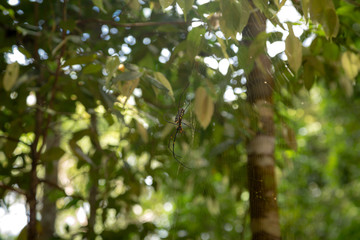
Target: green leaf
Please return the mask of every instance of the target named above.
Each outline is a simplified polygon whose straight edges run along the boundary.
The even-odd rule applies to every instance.
[[[309,0],[309,4],[310,16],[311,20],[315,22],[321,22],[322,14],[323,16],[323,11],[326,7],[326,4],[327,0],[311,0],[310,2]]]
[[[122,73],[116,76],[113,80],[114,83],[120,81],[127,81],[136,79],[141,77],[143,73],[141,72],[125,72],[123,73]]]
[[[315,22],[320,23],[323,27],[327,38],[337,37],[335,36],[338,34],[339,28],[339,20],[335,10],[334,4],[333,4],[332,0],[311,0],[313,1],[309,1],[310,17],[313,22]]]
[[[165,76],[160,72],[155,72],[154,75],[155,78],[167,89],[170,96],[174,101],[174,96],[172,88],[169,82]]]
[[[187,54],[190,60],[193,61],[195,57],[198,53],[200,50],[201,43],[206,30],[202,27],[195,27],[197,28],[193,28],[189,33],[187,37],[187,46],[186,51],[187,49]]]
[[[62,148],[58,147],[53,147],[48,150],[41,155],[41,159],[44,161],[50,161],[59,160],[65,153],[65,152]]]
[[[251,10],[251,6],[249,4],[247,0],[236,1],[232,0],[220,0],[220,5],[222,16],[220,20],[220,26],[224,34],[227,38],[231,37],[236,40],[236,35],[238,32],[242,32],[248,21],[250,14]]]
[[[288,22],[289,34],[285,41],[285,52],[287,56],[290,67],[294,72],[297,72],[301,65],[302,61],[302,45],[300,40],[294,35],[291,24],[289,23]]]
[[[282,36],[284,35],[280,32],[272,32],[269,34],[268,41],[271,43],[273,43],[277,41],[282,41]]]
[[[309,10],[310,0],[302,0],[302,8],[304,17],[306,21],[307,22],[308,22],[308,18]]]
[[[327,37],[328,38],[336,37],[338,33],[339,29],[339,20],[334,8],[327,8],[324,13],[324,18],[322,22],[321,22],[322,24]]]
[[[76,27],[76,24],[74,20],[71,19],[66,21],[61,21],[59,25],[59,26],[63,29],[71,31],[75,29],[74,28]]]
[[[99,8],[102,12],[106,14],[107,12],[104,7],[103,2],[103,0],[93,0],[93,4]]]
[[[257,8],[260,9],[261,12],[265,13],[265,12],[268,8],[267,0],[253,0],[254,3]]]
[[[83,74],[92,74],[98,72],[102,70],[102,65],[100,64],[90,64],[86,66],[85,66],[82,71]]]
[[[32,58],[32,55],[24,48],[20,46],[18,46],[18,50],[28,58]]]
[[[260,32],[252,42],[249,48],[249,56],[254,59],[255,59],[259,56],[265,52],[266,48],[266,42],[268,38],[268,34],[265,32]]]
[[[174,1],[175,0],[159,0],[161,7],[164,9],[170,6]]]
[[[19,64],[16,62],[12,63],[7,65],[3,79],[3,86],[6,91],[10,91],[16,82],[18,78],[19,74]]]
[[[113,115],[109,112],[104,112],[103,115],[104,119],[105,119],[109,126],[112,126],[113,125],[115,121],[114,122]]]
[[[182,10],[184,14],[184,19],[186,22],[187,14],[192,8],[194,1],[195,0],[177,0],[177,2]]]
[[[220,5],[218,1],[212,1],[198,6],[198,10],[197,10],[201,15],[204,14],[209,14],[214,13],[220,11]]]
[[[93,62],[96,58],[96,54],[92,54],[94,55],[83,56],[75,57],[67,60],[63,65],[63,67],[71,65],[80,64],[87,64]]]
[[[106,67],[105,67],[108,74],[106,77],[106,82],[109,82],[112,77],[113,77],[117,70],[119,65],[120,65],[120,61],[118,57],[116,56],[110,56],[112,57],[108,57],[106,63]]]
[[[354,86],[354,82],[355,83],[353,79],[351,79],[346,76],[343,76],[339,78],[339,82],[347,97],[351,97],[353,95],[354,89],[353,91]]]
[[[304,66],[304,71],[303,75],[304,85],[307,90],[310,90],[313,84],[315,79],[315,75],[313,67],[307,61]]]
[[[338,45],[332,42],[328,42],[328,41],[324,43],[324,49],[323,55],[325,59],[334,61],[338,59],[339,55],[339,49]]]
[[[239,45],[238,55],[238,60],[239,68],[244,70],[245,74],[248,75],[252,70],[254,66],[254,59],[249,57],[249,48],[244,45]]]
[[[165,86],[156,79],[153,77],[149,75],[145,75],[145,78],[143,78],[151,83],[149,84],[151,84],[157,88],[163,90],[168,90]]]

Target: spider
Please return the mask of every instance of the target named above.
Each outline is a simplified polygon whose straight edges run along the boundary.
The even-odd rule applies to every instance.
[[[180,108],[181,100],[184,93],[187,88],[188,88],[189,84],[185,87],[185,88],[180,96],[179,102],[178,105],[178,111],[176,116],[175,117],[175,121],[173,122],[166,121],[176,126],[176,128],[175,132],[170,138],[168,144],[168,148],[172,154],[174,158],[179,164],[185,168],[190,169],[192,169],[191,168],[187,166],[178,159],[182,157],[176,154],[175,153],[175,144],[176,138],[179,132],[181,134],[183,131],[182,124],[188,126],[187,124],[182,122],[182,120],[186,110],[190,104],[190,101],[189,104],[184,108]],[[172,149],[171,146],[171,142],[172,144]]]

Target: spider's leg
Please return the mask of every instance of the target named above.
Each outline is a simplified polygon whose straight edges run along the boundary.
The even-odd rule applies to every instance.
[[[184,109],[185,112],[186,110],[189,106],[191,102],[189,100],[189,102],[185,108]]]
[[[175,157],[177,156],[175,155],[174,154],[174,159],[182,166],[187,169],[191,169],[191,168],[187,166]]]
[[[178,134],[182,129],[180,125],[176,130],[173,141],[172,142],[173,147],[172,150],[170,145],[172,137],[170,139],[168,147],[172,153],[174,158],[179,164],[185,168],[190,169],[191,169],[191,168],[187,166],[178,159],[178,158],[182,158],[180,156],[176,155],[174,150],[177,133]]]
[[[177,126],[178,124],[174,122],[166,121],[166,122]]]
[[[174,135],[171,136],[168,143],[168,148],[175,158],[176,155],[179,159],[180,158],[182,157],[175,154],[174,150],[174,146],[177,134],[179,130],[177,129],[179,128],[177,128]],[[171,146],[171,142],[173,143],[172,145],[172,149]]]
[[[189,125],[184,122],[181,123],[195,131],[196,132],[201,132],[199,130],[194,128],[194,127]]]

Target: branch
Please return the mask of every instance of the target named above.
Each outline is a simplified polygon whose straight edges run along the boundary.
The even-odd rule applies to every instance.
[[[178,21],[157,22],[148,22],[128,23],[118,23],[111,20],[94,19],[90,18],[92,19],[85,19],[76,21],[76,24],[85,24],[90,22],[94,22],[100,24],[104,24],[116,27],[124,27],[122,28],[129,27],[140,27],[153,26],[172,25],[185,25],[190,24],[190,22]]]
[[[53,182],[46,179],[42,179],[38,178],[38,180],[41,184],[42,183],[49,185],[49,186],[59,190],[60,191],[61,191],[68,197],[76,198],[82,200],[84,200],[82,196],[78,195],[70,195],[66,194],[65,190],[56,183]]]
[[[22,140],[7,136],[0,135],[0,138],[7,139],[7,140],[19,143],[21,143],[29,147],[31,147],[31,144],[26,143],[22,141]]]
[[[0,188],[7,190],[9,190],[25,196],[27,196],[26,192],[23,190],[19,188],[17,188],[1,183],[0,184]]]
[[[48,106],[48,109],[51,109],[53,105],[55,98],[56,93],[56,89],[60,73],[61,67],[61,58],[64,56],[65,52],[66,41],[65,41],[66,37],[66,32],[63,28],[62,31],[62,41],[65,42],[63,45],[62,45],[60,54],[57,58],[57,67],[55,73],[55,77],[53,85],[51,91],[51,95]],[[52,114],[48,114],[47,120],[44,128],[42,133],[43,137],[43,142],[37,154],[41,154],[41,152],[45,145],[49,127],[52,118]],[[67,18],[67,1],[65,0],[63,3],[63,21],[66,22]]]

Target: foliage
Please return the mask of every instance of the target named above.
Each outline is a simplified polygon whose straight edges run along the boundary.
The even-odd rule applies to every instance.
[[[287,23],[290,33],[285,40],[280,32],[258,34],[248,49],[239,33],[243,30],[254,7],[247,0],[213,1],[200,5],[192,0],[160,1],[68,1],[20,1],[18,5],[0,4],[2,14],[0,18],[2,40],[0,48],[5,57],[0,59],[1,78],[0,89],[0,175],[2,204],[10,189],[29,198],[34,158],[38,160],[36,164],[37,200],[42,195],[45,184],[55,187],[48,198],[57,202],[58,222],[56,235],[65,239],[76,236],[100,236],[104,239],[141,239],[152,236],[199,239],[244,239],[250,236],[248,221],[248,201],[245,142],[253,133],[250,129],[257,125],[257,117],[246,99],[246,78],[267,42],[285,41],[287,61],[279,54],[271,58],[274,70],[279,149],[277,153],[282,174],[279,184],[280,192],[279,198],[284,237],[300,239],[311,238],[337,239],[357,236],[355,218],[347,212],[355,208],[358,197],[355,164],[358,132],[357,117],[348,114],[355,112],[360,90],[354,87],[359,71],[358,6],[353,2],[323,0],[303,1],[301,7],[295,5],[310,27],[297,39],[292,30],[297,24]],[[304,88],[324,95],[321,108],[308,115],[319,118],[327,133],[321,135],[319,131],[298,138],[299,154],[288,149],[296,149],[295,133],[290,126],[300,135],[303,124],[310,127],[313,121],[306,121],[307,112],[296,119],[301,110],[312,111],[310,102],[306,107],[298,103],[306,100]],[[184,116],[184,133],[177,137],[175,151],[192,170],[181,169],[168,150],[170,135],[176,129],[168,123],[176,115],[178,106],[190,104]],[[275,15],[286,2],[257,0],[253,2],[275,26],[286,28]],[[58,183],[45,182],[45,163],[59,162],[61,176]],[[87,219],[71,226],[66,225],[64,219],[81,210],[87,213]],[[223,73],[207,64],[209,59],[220,61],[225,58],[230,64],[229,70]],[[10,58],[19,51],[25,56],[24,61],[18,63]],[[229,91],[236,95],[236,101],[227,101],[223,94]],[[347,123],[339,130],[328,118]],[[178,99],[189,82],[184,103]],[[339,208],[339,213],[325,214],[328,208]],[[175,9],[175,1],[183,11],[183,17]],[[290,166],[283,157],[287,155],[294,160]],[[53,145],[48,141],[58,137],[59,145]],[[310,47],[304,47],[304,41],[312,39]],[[319,225],[309,226],[308,222],[318,222],[322,220]],[[344,143],[338,144],[339,131]],[[337,224],[344,226],[340,232]]]

